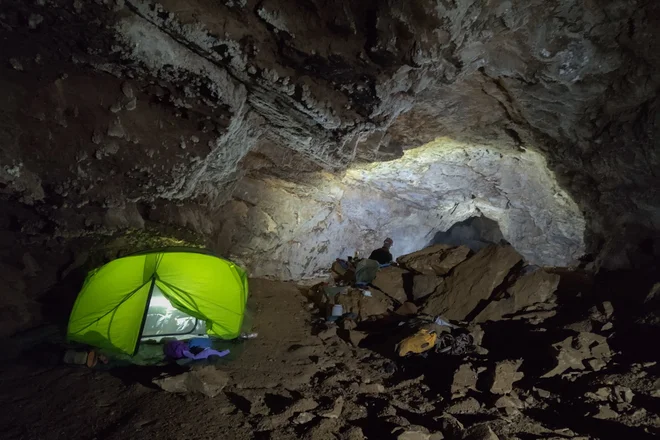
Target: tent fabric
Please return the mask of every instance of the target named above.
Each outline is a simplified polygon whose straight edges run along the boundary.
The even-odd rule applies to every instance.
[[[67,336],[69,340],[75,341],[132,355],[137,351],[153,286],[157,286],[174,307],[206,323],[207,334],[225,339],[233,339],[239,335],[247,299],[248,285],[246,273],[242,269],[231,262],[209,254],[193,251],[189,252],[178,250],[174,251],[163,250],[151,253],[136,254],[118,259],[90,272],[74,305],[69,321]]]

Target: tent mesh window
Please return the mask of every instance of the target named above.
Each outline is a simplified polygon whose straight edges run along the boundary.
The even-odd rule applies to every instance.
[[[202,335],[206,334],[206,327],[205,322],[189,315],[175,308],[158,287],[154,285],[150,301],[147,310],[146,320],[142,334],[142,339],[149,338],[169,336]]]

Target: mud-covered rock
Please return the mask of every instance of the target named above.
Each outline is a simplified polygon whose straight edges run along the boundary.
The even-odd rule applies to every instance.
[[[449,319],[464,320],[478,306],[481,301],[488,299],[495,288],[500,285],[513,266],[520,262],[522,258],[511,246],[489,246],[456,267],[452,273],[446,280],[444,291],[440,294],[435,294],[429,297],[423,310],[426,314],[435,315],[442,315]]]
[[[425,275],[445,275],[455,267],[466,259],[471,249],[464,246],[453,247],[449,245],[440,244],[431,246],[416,252],[399,257],[397,261],[400,265],[411,271]]]

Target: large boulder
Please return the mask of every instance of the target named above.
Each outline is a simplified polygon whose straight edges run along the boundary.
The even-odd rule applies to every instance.
[[[443,277],[432,275],[426,275],[421,274],[413,276],[413,280],[412,295],[415,300],[421,299],[435,293],[441,293],[443,290],[445,281]]]
[[[343,313],[353,313],[357,315],[357,320],[364,320],[374,316],[379,316],[387,314],[388,310],[392,308],[392,300],[383,293],[374,289],[370,291],[370,296],[366,296],[362,290],[358,289],[350,289],[345,293],[341,293],[336,295],[334,300],[336,304],[341,304],[343,308]]]
[[[496,246],[492,245],[483,249],[474,256],[456,267],[450,276],[446,279],[445,288],[442,293],[437,293],[430,296],[424,308],[424,312],[431,315],[443,315],[446,319],[463,320],[478,306],[481,301],[488,299],[495,288],[502,283],[508,273],[523,258],[510,246]]]
[[[496,321],[513,314],[535,304],[546,302],[553,294],[556,290],[560,280],[560,276],[546,272],[542,270],[537,270],[534,272],[523,276],[516,281],[507,291],[508,297],[500,300],[489,303],[477,316],[474,320],[475,322]]]
[[[379,270],[375,278],[371,284],[392,298],[402,303],[408,299],[404,288],[404,277],[410,272],[397,267],[391,266]]]
[[[408,270],[427,275],[446,275],[455,267],[466,259],[471,249],[464,246],[455,247],[450,245],[438,244],[413,253],[402,256],[397,259],[397,262]]]

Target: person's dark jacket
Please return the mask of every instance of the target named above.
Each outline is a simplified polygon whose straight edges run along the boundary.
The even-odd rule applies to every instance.
[[[380,248],[373,251],[369,257],[369,259],[377,261],[382,265],[391,263],[393,258],[391,253],[387,249],[383,248]]]

